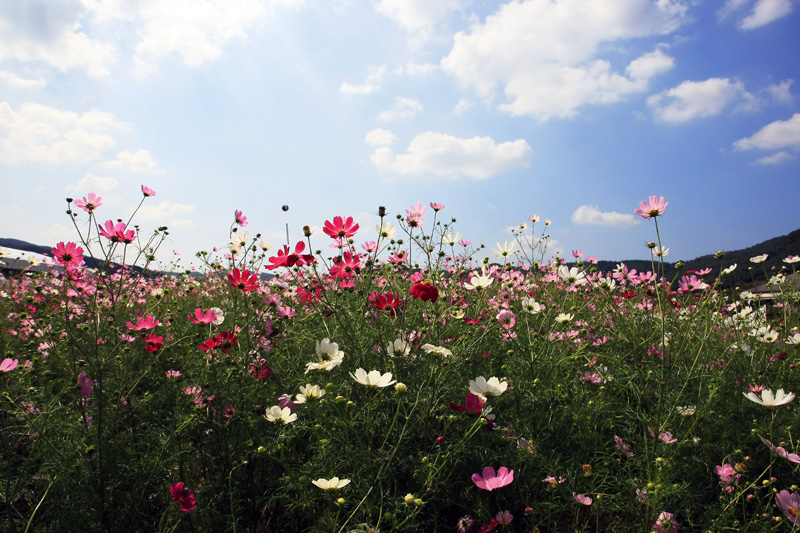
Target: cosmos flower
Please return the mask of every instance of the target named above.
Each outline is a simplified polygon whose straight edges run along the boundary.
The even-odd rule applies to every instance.
[[[181,511],[190,512],[196,507],[196,499],[192,490],[185,487],[184,482],[177,482],[170,487],[170,492],[175,502],[179,504]]]
[[[745,397],[754,402],[769,408],[786,404],[792,401],[796,396],[792,393],[786,394],[783,389],[779,389],[776,393],[769,389],[764,389],[761,393],[761,399],[753,392],[743,393]]]
[[[348,239],[354,236],[359,229],[359,225],[353,221],[353,217],[347,217],[346,219],[340,216],[335,216],[332,222],[326,220],[323,227],[323,232],[327,235],[334,239],[341,238]]]
[[[656,522],[653,526],[653,530],[659,533],[677,533],[679,524],[672,514],[667,512],[662,512],[659,516]]]
[[[393,384],[397,381],[392,379],[392,374],[387,372],[382,374],[377,370],[373,370],[368,373],[362,368],[358,368],[354,373],[350,373],[351,377],[357,382],[368,387],[375,388],[382,388]]]
[[[797,495],[786,490],[782,490],[776,494],[776,503],[784,513],[786,517],[793,526],[800,526],[800,496]]]
[[[636,214],[646,219],[649,218],[654,218],[663,214],[668,203],[664,199],[664,197],[650,196],[649,203],[646,201],[641,201],[639,208],[635,210],[635,214]]]
[[[438,298],[439,292],[438,288],[432,284],[431,280],[426,279],[423,282],[419,282],[412,285],[409,292],[412,297],[426,301],[436,302]]]
[[[275,423],[289,424],[297,420],[297,415],[288,407],[281,407],[276,405],[271,407],[265,414],[265,418],[269,421]]]
[[[312,481],[312,484],[326,491],[333,490],[337,490],[344,487],[350,483],[350,479],[339,479],[338,477],[334,477],[329,479],[321,478]]]
[[[484,490],[491,491],[506,486],[513,482],[514,478],[514,471],[502,465],[496,472],[493,467],[488,466],[483,469],[482,474],[474,473],[471,477],[474,484],[479,488]]]
[[[492,377],[487,380],[482,375],[468,383],[470,392],[480,397],[485,403],[487,396],[498,396],[504,393],[507,389],[508,383],[504,381],[502,382],[496,377]]]
[[[77,207],[82,209],[86,212],[91,213],[96,209],[102,205],[102,197],[98,196],[94,193],[89,193],[87,197],[83,197],[82,199],[77,199],[73,202]]]
[[[84,251],[82,247],[78,246],[73,242],[63,243],[65,242],[59,242],[51,251],[56,263],[66,268],[71,267],[76,267],[80,265],[84,262],[83,253]]]

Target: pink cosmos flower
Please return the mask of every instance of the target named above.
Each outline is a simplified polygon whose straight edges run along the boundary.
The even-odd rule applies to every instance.
[[[244,227],[248,225],[247,219],[240,210],[236,210],[234,214],[235,216],[235,223],[241,227]]]
[[[668,203],[665,201],[663,196],[659,197],[654,196],[650,196],[649,203],[646,201],[641,201],[639,209],[634,210],[636,214],[646,219],[657,217],[663,214]]]
[[[659,533],[677,533],[679,524],[672,514],[667,512],[662,512],[659,516],[656,522],[653,526],[653,530]]]
[[[134,331],[149,330],[153,329],[159,325],[160,321],[154,318],[153,316],[148,315],[145,317],[141,317],[137,318],[136,324],[130,321],[125,324],[130,329]]]
[[[314,262],[314,258],[312,254],[302,254],[305,249],[305,244],[302,240],[296,244],[294,253],[289,254],[289,247],[284,245],[283,249],[278,251],[277,255],[269,258],[270,265],[266,268],[272,270],[282,266],[290,268],[296,265],[300,266]]]
[[[466,407],[462,407],[452,402],[449,404],[450,408],[459,411],[466,411],[474,415],[480,415],[482,411],[485,404],[481,400],[480,396],[474,394],[468,391],[466,398],[466,402],[465,403]]]
[[[673,437],[673,435],[669,432],[660,432],[658,439],[667,444],[672,444],[678,441],[677,440],[677,439]]]
[[[416,206],[410,206],[406,211],[406,222],[408,226],[413,228],[417,227],[421,227],[424,223],[424,214],[428,207],[417,202]]]
[[[82,247],[78,246],[73,242],[65,243],[60,241],[51,251],[56,263],[66,268],[71,267],[76,267],[82,264],[84,260],[83,255],[82,255],[84,251]]]
[[[151,332],[147,337],[143,339],[145,343],[145,350],[152,353],[158,351],[162,347],[163,343],[163,336],[157,336]]]
[[[776,494],[776,503],[784,513],[786,517],[793,526],[800,526],[800,496],[797,495],[786,490],[782,490]]]
[[[507,330],[512,329],[515,325],[515,315],[512,311],[508,310],[502,310],[496,317],[499,325],[503,328]]]
[[[91,380],[87,377],[85,370],[79,374],[77,378],[78,384],[81,388],[80,394],[84,399],[88,399],[90,395],[93,391],[93,388],[91,384]]]
[[[95,193],[89,193],[88,196],[81,199],[77,199],[73,202],[76,206],[84,210],[85,212],[92,213],[94,210],[102,205],[102,197],[97,196]]]
[[[155,196],[157,192],[144,185],[141,185],[141,189],[145,197]]]
[[[339,215],[333,218],[333,223],[326,221],[323,227],[323,232],[327,235],[334,239],[348,239],[354,236],[359,228],[359,225],[353,221],[353,217],[348,217],[345,219]]]
[[[496,515],[495,519],[502,525],[506,525],[510,524],[513,520],[513,515],[507,510],[500,512]]]
[[[737,473],[733,466],[728,463],[723,464],[715,467],[717,475],[720,477],[720,485],[726,492],[731,493],[735,490],[741,475]]]
[[[579,259],[583,257],[584,256],[584,252],[580,249],[576,249],[578,250],[572,250],[572,256],[577,259]]]
[[[440,211],[441,210],[445,208],[444,204],[431,202],[430,205],[431,208],[436,212]]]
[[[204,312],[201,308],[197,308],[194,313],[194,316],[188,315],[189,320],[193,323],[198,324],[212,324],[217,317],[213,309],[209,309]]]
[[[624,443],[623,439],[615,434],[614,437],[615,443],[621,452],[629,457],[634,457],[635,453],[630,450],[630,445]]]
[[[775,446],[772,442],[762,437],[759,437],[765,445],[769,447],[775,454],[791,462],[796,463],[800,463],[800,455],[792,453],[787,452],[784,448],[779,446]]]
[[[503,487],[513,482],[514,478],[513,475],[514,471],[503,466],[499,468],[497,472],[492,466],[487,466],[482,470],[482,475],[477,473],[473,474],[471,478],[473,482],[478,488],[489,491]]]
[[[582,494],[577,494],[573,492],[573,496],[572,496],[575,501],[583,505],[588,506],[592,505],[593,501],[591,497],[586,496]]]
[[[6,373],[11,371],[15,369],[18,365],[18,359],[13,360],[9,358],[5,358],[0,364],[0,372]]]
[[[116,225],[112,220],[107,220],[102,227],[98,225],[98,230],[100,235],[108,239],[112,242],[122,242],[126,244],[132,243],[135,237],[135,233],[134,230],[127,230],[125,223],[119,221]]]
[[[542,480],[543,483],[547,483],[548,485],[548,489],[552,489],[555,488],[558,484],[562,484],[567,481],[566,480],[565,478],[561,477],[560,476],[557,480],[554,476],[548,476]]]
[[[172,485],[170,489],[170,492],[175,502],[179,504],[181,511],[190,512],[196,507],[196,499],[192,490],[185,487],[184,482],[179,482]]]

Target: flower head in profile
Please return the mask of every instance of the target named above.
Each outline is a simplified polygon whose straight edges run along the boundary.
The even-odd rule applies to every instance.
[[[479,488],[484,490],[491,491],[506,486],[513,482],[514,478],[514,471],[502,465],[496,472],[493,467],[488,466],[483,469],[482,474],[474,473],[471,477],[474,484]]]
[[[10,372],[16,368],[17,368],[19,361],[16,359],[4,358],[0,364],[0,372],[5,373]]]
[[[492,284],[494,280],[491,276],[486,274],[486,271],[484,267],[481,274],[474,274],[469,281],[464,283],[465,289],[470,290],[478,290],[483,289],[488,287]]]
[[[296,395],[295,399],[295,403],[300,404],[306,403],[309,400],[322,398],[326,394],[326,390],[317,385],[307,384],[300,387],[300,394]]]
[[[506,240],[502,246],[498,241],[497,244],[497,248],[494,250],[492,252],[495,257],[503,259],[503,258],[507,258],[514,253],[515,249],[514,243],[510,243]]]
[[[271,407],[265,414],[265,418],[269,421],[275,423],[289,424],[297,420],[297,415],[293,413],[289,407],[281,407],[276,405]]]
[[[779,389],[776,393],[769,389],[764,389],[761,393],[760,399],[754,392],[743,393],[745,397],[754,402],[769,408],[786,404],[792,401],[796,396],[792,393],[786,394],[783,389]]]
[[[144,196],[147,197],[155,196],[156,195],[156,191],[144,185],[141,185],[141,189]]]
[[[368,373],[362,368],[358,368],[354,373],[350,373],[351,377],[357,382],[365,386],[373,388],[382,388],[393,384],[397,381],[392,379],[392,374],[387,372],[382,374],[377,370],[373,370]]]
[[[235,223],[241,227],[245,227],[248,224],[246,216],[244,216],[242,211],[236,209],[234,215],[235,219]]]
[[[173,498],[173,500],[179,504],[181,511],[190,512],[196,507],[196,499],[192,490],[185,487],[184,482],[178,482],[170,486],[170,492]]]
[[[751,263],[756,263],[756,264],[765,262],[768,257],[768,254],[762,254],[750,258]]]
[[[83,197],[82,199],[77,199],[73,202],[77,207],[82,209],[86,212],[91,213],[96,209],[102,205],[102,197],[98,196],[94,193],[89,193],[87,197]]]
[[[480,376],[474,380],[470,380],[469,387],[470,392],[480,397],[485,403],[487,396],[498,396],[507,390],[508,384],[505,380],[501,382],[497,377],[492,377],[487,380],[482,376]]]
[[[780,446],[776,446],[770,441],[761,437],[760,438],[763,443],[767,446],[777,455],[793,463],[800,463],[800,455],[792,453],[790,453]]]
[[[662,512],[657,519],[656,523],[653,526],[653,530],[659,533],[677,533],[679,524],[672,514],[667,512]]]
[[[591,497],[586,496],[583,494],[577,494],[573,492],[572,496],[573,500],[583,505],[588,506],[592,505],[593,501]]]
[[[329,371],[341,364],[345,355],[343,351],[339,350],[339,344],[332,342],[327,338],[322,339],[324,340],[316,342],[316,354],[318,358],[318,362],[306,363],[306,374],[311,370],[324,370]]]
[[[649,218],[654,218],[663,214],[668,203],[664,199],[664,197],[650,196],[649,201],[642,201],[638,209],[636,209],[634,213],[646,219]]]
[[[194,315],[188,315],[189,319],[192,323],[199,324],[212,324],[217,318],[217,316],[212,308],[205,311],[204,312],[201,308],[197,308],[194,313]]]
[[[797,495],[786,490],[782,490],[776,494],[776,502],[778,506],[784,513],[786,517],[793,526],[800,526],[800,496]]]
[[[350,479],[339,479],[338,477],[334,477],[329,479],[321,478],[312,481],[312,484],[325,491],[336,490],[344,487],[350,483]]]
[[[444,204],[440,203],[430,202],[430,207],[436,212],[437,212],[441,210],[445,208]]]

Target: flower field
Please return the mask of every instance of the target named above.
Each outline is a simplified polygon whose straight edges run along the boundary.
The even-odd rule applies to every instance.
[[[154,275],[151,268],[167,227],[146,235],[121,213],[103,213],[102,197],[92,194],[68,203],[76,240],[51,244],[55,268],[45,273],[8,274],[0,280],[0,530],[12,532],[130,531],[265,532],[486,532],[792,531],[800,528],[798,409],[800,339],[797,291],[782,282],[800,257],[781,258],[784,269],[772,278],[774,298],[765,301],[750,293],[724,292],[720,280],[734,269],[719,252],[719,267],[664,280],[659,225],[668,223],[668,203],[657,196],[643,202],[635,213],[653,222],[652,271],[636,272],[623,265],[604,275],[577,249],[571,264],[547,258],[548,222],[531,214],[508,241],[492,250],[495,263],[475,260],[481,248],[465,240],[442,204],[414,205],[396,217],[379,207],[379,227],[362,227],[349,216],[331,216],[318,234],[305,227],[303,240],[277,249],[248,232],[245,214],[234,213],[227,249],[196,254],[206,268],[178,275]],[[765,256],[737,268],[763,268]],[[86,267],[88,257],[102,261],[100,270]],[[142,203],[157,193],[142,186]]]

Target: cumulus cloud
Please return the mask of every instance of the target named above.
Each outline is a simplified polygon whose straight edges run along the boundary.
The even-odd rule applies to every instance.
[[[76,0],[27,0],[23,2],[0,2],[0,35],[4,35],[0,42],[0,61],[10,59],[26,62],[40,62],[64,72],[73,68],[85,70],[92,77],[105,77],[109,75],[108,65],[114,62],[114,47],[110,44],[93,39],[83,31],[81,21],[90,14],[83,2]]]
[[[788,120],[784,121],[778,120],[767,125],[751,136],[746,138],[741,139],[732,144],[736,150],[749,150],[753,149],[770,150],[777,150],[785,148],[793,148],[800,149],[800,113],[796,113]]]
[[[340,86],[340,92],[347,94],[369,94],[379,89],[380,87],[381,81],[386,72],[386,67],[384,66],[375,67],[371,65],[368,69],[368,74],[364,83],[360,85],[354,85],[344,81]]]
[[[411,177],[437,177],[453,180],[465,177],[475,179],[486,179],[509,170],[528,166],[532,158],[533,151],[525,140],[520,139],[512,142],[497,143],[490,137],[459,138],[449,135],[430,131],[418,135],[411,141],[405,154],[398,154],[388,147],[378,148],[370,158],[375,167],[384,172]]]
[[[104,163],[105,167],[118,168],[136,172],[154,172],[157,164],[153,159],[149,150],[141,149],[134,153],[127,151],[120,152],[115,159]]]
[[[366,144],[373,147],[388,146],[394,143],[398,139],[390,130],[379,128],[367,133],[364,140]]]
[[[394,73],[400,75],[406,75],[414,77],[419,76],[427,76],[439,69],[438,65],[434,63],[417,63],[410,61],[406,63],[406,64],[396,68]]]
[[[512,115],[527,115],[540,120],[573,117],[582,106],[617,102],[629,95],[645,91],[652,77],[672,67],[672,59],[659,49],[631,60],[623,74],[612,68],[608,50],[631,40],[667,34],[675,30],[684,20],[686,8],[683,2],[673,1],[626,0],[611,2],[563,2],[519,1],[506,3],[482,23],[477,23],[468,31],[455,34],[453,48],[441,62],[442,69],[464,86],[493,103],[501,90],[503,98],[496,107]]]
[[[785,151],[781,151],[774,154],[757,159],[756,164],[763,165],[776,166],[784,163],[788,161],[796,159],[794,156]]]
[[[23,103],[15,112],[7,102],[0,102],[0,162],[9,163],[42,162],[50,163],[87,162],[98,158],[116,143],[109,131],[120,126],[113,114],[93,109],[82,114],[70,111],[65,111],[34,103]]]
[[[101,177],[88,172],[83,177],[80,181],[73,186],[70,187],[71,190],[79,191],[85,194],[87,192],[107,192],[117,188],[118,182],[114,177]]]
[[[25,89],[36,89],[45,87],[46,83],[43,79],[31,79],[23,78],[13,72],[5,71],[0,71],[0,82],[10,87]]]
[[[758,0],[754,6],[750,14],[743,19],[739,25],[740,29],[749,30],[759,28],[783,17],[789,14],[793,9],[790,0]]]
[[[141,220],[160,224],[164,224],[168,219],[170,224],[174,226],[176,222],[183,221],[184,227],[187,220],[187,216],[191,215],[195,209],[194,205],[172,203],[168,201],[162,201],[156,204],[145,202],[137,213],[137,219],[141,217]]]
[[[380,14],[390,18],[406,30],[413,32],[428,29],[444,19],[454,11],[460,7],[460,0],[378,0],[374,5],[375,10]]]
[[[701,117],[716,116],[735,104],[738,109],[754,108],[757,104],[755,97],[747,91],[742,83],[725,78],[710,78],[704,81],[685,81],[679,85],[670,89],[649,97],[647,102],[657,119],[665,122],[676,123],[682,123]]]
[[[416,99],[405,97],[396,97],[393,104],[390,108],[379,113],[378,120],[387,122],[390,121],[407,120],[412,118],[424,108]]]
[[[789,79],[790,80],[784,80],[778,84],[773,84],[764,89],[764,91],[770,99],[777,103],[789,105],[794,102],[794,98],[791,93],[791,85],[793,84],[793,80]]]
[[[571,216],[572,222],[579,225],[586,225],[607,226],[621,228],[627,228],[635,225],[640,222],[635,219],[633,214],[628,214],[616,212],[601,212],[598,207],[590,205],[581,205]]]
[[[473,102],[465,98],[461,98],[454,107],[453,112],[459,115],[464,113],[470,109],[473,105]]]

